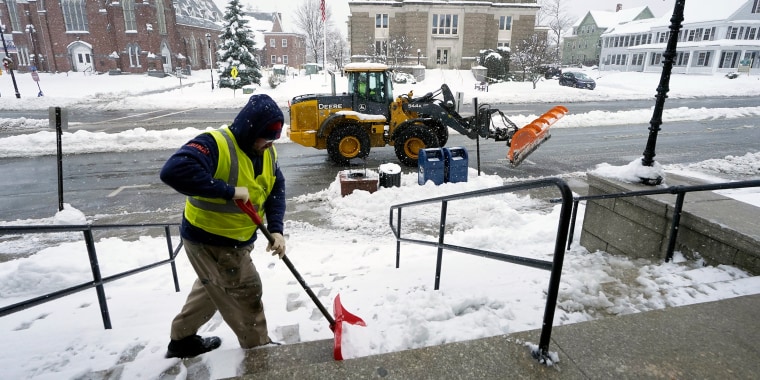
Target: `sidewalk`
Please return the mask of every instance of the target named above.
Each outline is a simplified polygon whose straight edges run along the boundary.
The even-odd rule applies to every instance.
[[[269,349],[247,350],[244,362],[246,374],[234,379],[357,379],[376,378],[399,379],[625,379],[756,379],[760,370],[760,332],[758,320],[760,313],[760,294],[713,302],[665,309],[554,327],[549,351],[558,353],[559,362],[550,367],[538,364],[531,356],[526,343],[538,344],[540,329],[513,334],[336,362],[332,360],[332,341],[328,340],[289,345]]]

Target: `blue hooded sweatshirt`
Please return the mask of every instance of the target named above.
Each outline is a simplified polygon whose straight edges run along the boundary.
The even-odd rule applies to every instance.
[[[213,178],[218,160],[219,150],[215,140],[210,134],[203,133],[185,144],[166,161],[159,175],[162,181],[184,195],[214,198],[233,199],[234,187],[221,180]],[[253,163],[255,174],[261,173],[263,157],[249,152],[256,138],[271,140],[279,138],[284,119],[283,114],[273,99],[267,95],[253,95],[236,117],[229,127],[240,147],[249,157]],[[278,164],[274,186],[264,205],[268,230],[273,233],[283,233],[283,221],[286,207],[285,200],[285,180]],[[198,243],[219,246],[243,246],[253,243],[257,237],[255,233],[249,241],[243,242],[213,234],[191,225],[183,215],[180,233],[183,238]]]

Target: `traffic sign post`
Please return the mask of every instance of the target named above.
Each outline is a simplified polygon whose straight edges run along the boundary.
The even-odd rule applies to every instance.
[[[233,99],[236,95],[236,87],[235,83],[237,79],[238,75],[238,70],[236,66],[233,66],[230,71],[230,74],[233,80]]]
[[[32,66],[31,69],[31,74],[32,78],[37,84],[39,90],[38,95],[38,97],[40,97],[44,96],[39,83],[39,76],[35,66]]]

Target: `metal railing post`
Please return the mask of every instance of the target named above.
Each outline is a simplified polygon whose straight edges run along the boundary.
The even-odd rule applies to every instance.
[[[667,249],[665,262],[670,262],[672,259],[676,243],[678,232],[680,228],[680,219],[683,205],[685,197],[685,192],[682,191],[677,193],[677,196],[674,208],[673,217],[671,225],[669,240]]]
[[[400,249],[401,241],[397,239],[396,244],[396,268],[400,268]],[[397,213],[397,236],[401,237],[401,214],[402,210],[398,208]]]
[[[568,236],[566,249],[569,250],[573,241],[575,223],[577,218],[577,213],[579,202],[578,200],[574,200],[573,203],[572,215],[571,217],[570,228]]]
[[[91,229],[87,229],[83,231],[93,277],[93,283],[94,283],[98,299],[105,329],[110,329],[112,328],[105,294],[98,261]]]
[[[436,269],[435,274],[434,289],[437,290],[439,289],[442,264],[442,258],[444,239],[445,230],[446,222],[447,206],[448,202],[444,200],[441,203],[441,212],[439,228],[439,236],[438,243]]]
[[[170,265],[172,273],[175,289],[176,293],[180,291],[177,271],[176,264],[174,260],[176,256],[174,252],[171,236],[170,228],[168,225],[164,227],[166,239],[168,247]],[[182,244],[180,243],[178,250]]]

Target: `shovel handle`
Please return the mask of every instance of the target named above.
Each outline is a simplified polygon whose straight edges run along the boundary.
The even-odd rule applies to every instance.
[[[319,300],[315,294],[308,285],[286,255],[282,255],[282,260],[321,312],[328,321],[332,331],[335,327],[335,320]],[[265,236],[270,243],[274,243],[274,238],[263,223],[261,218],[254,208],[250,201],[246,202],[238,199],[234,201],[239,208],[240,208],[250,217]]]

